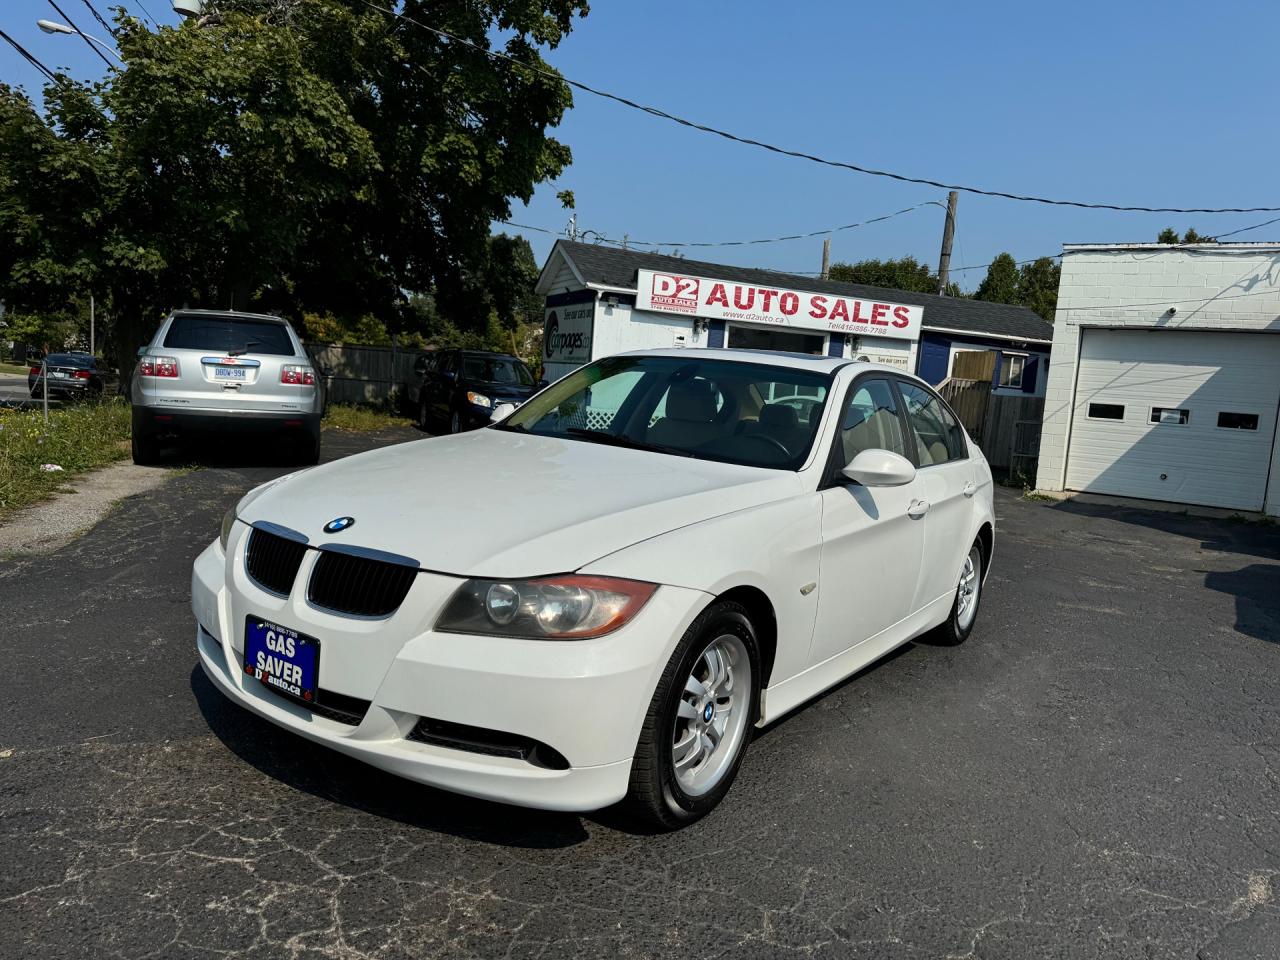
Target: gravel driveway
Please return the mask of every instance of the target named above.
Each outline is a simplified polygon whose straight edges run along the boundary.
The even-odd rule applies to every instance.
[[[959,649],[911,645],[756,737],[731,796],[716,814],[681,833],[649,836],[612,810],[586,817],[536,813],[459,798],[394,779],[278,731],[218,697],[195,664],[188,569],[237,495],[282,469],[235,465],[202,468],[124,504],[89,534],[51,555],[8,561],[0,569],[0,697],[0,926],[4,957],[486,957],[1179,958],[1275,960],[1280,946],[1280,536],[1271,528],[1138,511],[1024,502],[1001,490],[997,560],[974,637]],[[371,438],[326,435],[329,455],[419,436],[408,429]]]

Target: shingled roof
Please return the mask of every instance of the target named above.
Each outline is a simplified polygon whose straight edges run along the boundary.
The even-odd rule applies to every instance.
[[[707,276],[734,282],[790,287],[800,290],[914,305],[924,308],[923,325],[924,330],[948,330],[1018,340],[1052,342],[1053,326],[1026,307],[919,293],[816,278],[762,269],[732,266],[561,239],[555,247],[570,259],[586,283],[629,290],[635,290],[637,270],[646,269]]]

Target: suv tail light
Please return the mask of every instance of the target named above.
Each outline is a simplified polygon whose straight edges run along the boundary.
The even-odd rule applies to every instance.
[[[176,358],[159,356],[144,356],[139,360],[138,374],[142,376],[164,378],[177,378],[179,374],[178,362]]]
[[[311,367],[299,365],[283,365],[281,369],[280,382],[285,384],[302,385],[314,385],[315,381],[314,371]]]

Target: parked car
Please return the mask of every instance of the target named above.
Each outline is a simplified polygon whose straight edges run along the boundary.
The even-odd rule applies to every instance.
[[[421,378],[418,393],[418,424],[424,429],[442,426],[454,434],[486,425],[494,409],[502,403],[523,404],[539,387],[524,361],[510,355],[486,351],[449,349],[419,357],[414,372]]]
[[[105,381],[104,371],[100,369],[95,358],[91,354],[80,352],[51,353],[45,357],[42,365],[40,361],[31,361],[28,379],[29,392],[33,398],[40,399],[44,396],[45,385],[41,369],[46,369],[48,373],[48,394],[51,399],[61,400],[100,397],[103,393]]]
[[[944,401],[925,382],[891,367],[840,359],[741,351],[688,349],[623,354],[588,364],[549,387],[486,430],[388,447],[278,479],[247,493],[224,517],[220,535],[195,561],[191,591],[199,661],[214,684],[236,703],[299,735],[413,780],[470,795],[546,809],[584,811],[623,801],[665,828],[681,826],[712,810],[730,788],[754,728],[776,719],[923,632],[957,644],[971,633],[994,549],[992,472]]]
[[[250,434],[279,434],[296,445],[302,463],[319,462],[323,400],[319,378],[294,329],[284,320],[276,316],[224,311],[182,310],[167,316],[148,346],[141,347],[131,386],[133,462],[146,465],[158,459],[161,439],[219,432],[220,444],[234,445]]]

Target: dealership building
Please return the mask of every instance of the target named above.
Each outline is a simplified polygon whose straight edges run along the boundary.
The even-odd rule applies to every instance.
[[[1191,245],[1089,244],[1065,245],[1036,485],[1048,491],[1079,491],[1280,515],[1280,449],[1277,445],[1277,412],[1280,407],[1280,243],[1224,243]]]
[[[864,359],[900,367],[936,384],[949,377],[956,354],[967,351],[993,351],[996,355],[993,391],[1043,396],[1048,372],[1053,326],[1024,307],[901,291],[564,240],[559,240],[542,268],[537,290],[545,299],[544,359],[547,376],[554,379],[591,360],[630,350],[677,347],[727,347],[784,351]]]

